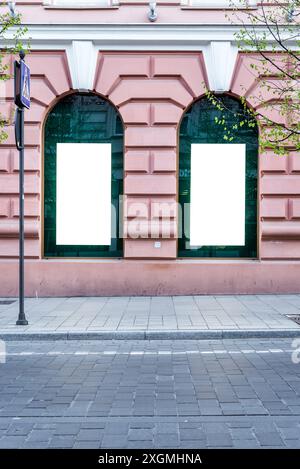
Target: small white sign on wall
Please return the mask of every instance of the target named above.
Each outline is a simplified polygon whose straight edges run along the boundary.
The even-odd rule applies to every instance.
[[[56,245],[111,245],[111,143],[58,143],[57,147],[56,216]]]
[[[246,148],[245,144],[192,144],[191,153],[191,184],[190,217],[190,247],[211,246],[238,246],[245,245],[245,174]]]

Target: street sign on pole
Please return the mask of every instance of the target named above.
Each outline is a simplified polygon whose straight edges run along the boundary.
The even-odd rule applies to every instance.
[[[15,65],[14,69],[15,73],[14,79],[15,91],[15,103],[17,107],[15,122],[15,129],[16,145],[20,155],[19,172],[19,314],[16,323],[18,325],[29,325],[25,315],[24,302],[24,108],[30,109],[30,68],[24,63],[25,54],[22,50],[20,53],[20,61],[15,61]]]
[[[25,54],[21,52],[20,55],[20,61],[15,61],[15,104],[20,108],[25,108],[30,109],[30,70],[28,66],[24,63]]]

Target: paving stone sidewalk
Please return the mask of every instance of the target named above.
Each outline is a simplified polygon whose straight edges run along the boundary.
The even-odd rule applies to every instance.
[[[300,315],[300,294],[288,295],[183,296],[163,297],[80,297],[58,298],[29,298],[25,300],[26,315],[29,321],[29,326],[16,326],[15,322],[18,314],[18,301],[16,300],[11,304],[0,304],[0,337],[8,339],[14,335],[26,337],[42,335],[51,339],[61,338],[66,339],[72,335],[76,338],[129,338],[133,339],[152,338],[203,338],[264,337],[282,337],[295,336],[300,333],[300,326],[290,320],[287,315]],[[2,297],[2,301],[12,299]]]

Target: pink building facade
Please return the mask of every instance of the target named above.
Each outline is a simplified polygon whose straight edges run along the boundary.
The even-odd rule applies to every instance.
[[[291,147],[287,156],[279,157],[270,152],[257,154],[256,191],[256,255],[230,255],[230,249],[221,256],[213,249],[206,255],[196,254],[183,256],[179,246],[181,220],[178,205],[180,201],[180,148],[181,130],[186,114],[204,95],[206,89],[234,98],[244,96],[249,106],[256,108],[255,95],[260,85],[260,76],[249,67],[254,57],[238,50],[234,34],[238,29],[225,17],[226,2],[185,2],[166,0],[157,3],[157,20],[153,23],[148,20],[149,3],[141,1],[62,1],[23,0],[16,3],[31,40],[31,51],[25,59],[31,70],[31,109],[25,113],[25,216],[26,296],[109,295],[179,295],[202,294],[291,293],[300,292],[300,157]],[[118,113],[122,127],[122,209],[119,214],[121,253],[114,256],[81,254],[48,255],[44,245],[47,241],[45,199],[45,164],[51,131],[46,121],[57,105],[70,95],[98,96]],[[8,126],[9,137],[0,147],[0,296],[16,296],[18,289],[18,154],[15,146],[13,125]],[[222,199],[217,182],[218,170],[216,165],[209,173],[210,182],[205,211],[216,217],[212,198]],[[3,109],[8,117],[13,113],[13,79],[5,84]],[[83,174],[93,175],[92,159],[81,160]],[[86,211],[97,219],[97,205],[91,197],[86,204]],[[83,208],[77,210],[77,220],[85,220]],[[70,133],[65,141],[73,143]],[[167,215],[160,208],[161,203],[167,210]],[[265,95],[266,103],[272,97]],[[216,221],[217,231],[222,231]]]

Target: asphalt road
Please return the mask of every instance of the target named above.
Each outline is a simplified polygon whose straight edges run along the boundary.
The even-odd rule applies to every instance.
[[[0,443],[0,448],[228,448],[300,448],[300,362],[292,339],[268,340],[177,341],[105,341],[11,342],[0,344]]]

